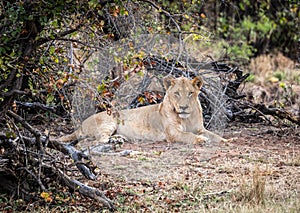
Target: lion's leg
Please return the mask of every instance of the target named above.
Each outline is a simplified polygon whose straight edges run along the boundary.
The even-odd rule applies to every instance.
[[[200,132],[200,135],[202,135],[208,138],[209,138],[209,140],[213,142],[218,142],[216,143],[221,142],[227,142],[227,139],[225,139],[222,137],[210,131],[206,130],[202,131],[204,132]]]
[[[167,141],[172,142],[177,142],[192,143],[197,144],[201,143],[205,143],[208,142],[208,138],[205,136],[201,135],[197,135],[190,132],[184,132],[173,128],[169,128],[167,131]]]
[[[93,124],[92,126],[85,123],[83,130],[82,130],[88,138],[80,144],[80,148],[84,150],[85,153],[96,154],[100,154],[104,152],[114,151],[116,145],[114,144],[109,144],[110,140],[111,135],[112,136],[116,129],[117,125],[113,120],[109,120],[106,122],[100,122],[100,119],[93,119],[98,122],[92,122],[88,124]]]
[[[63,142],[69,142],[73,141],[82,136],[82,133],[80,127],[79,129],[68,135],[63,136],[58,139],[58,141]]]
[[[116,131],[117,127],[117,123],[116,119],[112,116],[109,116],[106,112],[102,112],[91,116],[82,123],[82,127],[81,130],[83,135],[90,137],[94,137],[97,139],[93,142],[97,143],[105,143],[109,142],[109,139],[112,134]]]
[[[96,134],[95,133],[96,140],[100,143],[107,143],[109,142],[111,137],[115,132],[117,128],[117,123],[112,121],[110,122],[104,123],[97,127],[98,130]]]

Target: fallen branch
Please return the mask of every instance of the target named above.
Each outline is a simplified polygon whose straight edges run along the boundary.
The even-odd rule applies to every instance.
[[[258,104],[254,105],[254,109],[255,108],[266,115],[270,115],[281,119],[285,119],[290,121],[295,124],[300,125],[300,117],[295,116],[285,110],[273,107],[267,107],[266,105],[262,104]]]
[[[76,180],[72,179],[65,174],[60,170],[59,171],[60,176],[63,181],[68,187],[73,189],[74,191],[78,191],[82,194],[93,199],[97,200],[97,201],[102,203],[106,206],[111,210],[114,210],[113,202],[104,195],[104,193],[97,189],[96,188],[85,185],[80,182]]]
[[[8,111],[8,115],[9,115],[31,133],[34,137],[19,135],[20,136],[14,139],[6,138],[0,143],[6,147],[0,159],[0,164],[7,166],[2,172],[7,175],[0,174],[0,178],[13,177],[17,179],[22,178],[21,176],[13,172],[23,170],[27,172],[24,178],[31,176],[38,184],[42,191],[47,191],[46,187],[42,181],[49,175],[44,172],[47,170],[41,169],[46,167],[52,171],[55,175],[50,175],[53,177],[60,177],[65,185],[74,190],[78,190],[82,194],[98,201],[102,203],[110,209],[113,209],[113,202],[107,198],[104,193],[95,188],[86,185],[76,180],[72,179],[62,172],[61,168],[45,162],[56,162],[52,155],[47,154],[44,149],[48,148],[56,150],[70,156],[78,169],[85,177],[91,180],[96,180],[96,176],[93,172],[89,165],[90,161],[89,157],[82,152],[77,150],[74,146],[78,141],[74,141],[70,143],[65,144],[57,141],[49,140],[48,137],[44,136],[36,129],[29,124],[21,117],[12,111]],[[21,190],[19,185],[15,187],[10,186],[10,189],[14,190]],[[11,165],[9,159],[13,157],[12,161],[18,161]],[[29,196],[30,193],[25,192],[29,190],[24,189],[25,196]],[[16,167],[11,170],[6,168],[8,167]],[[36,170],[38,164],[38,173]],[[40,174],[42,170],[44,174]],[[3,134],[1,137],[5,137]],[[18,142],[22,140],[22,143]],[[84,160],[89,160],[85,162]]]
[[[91,170],[86,164],[82,163],[82,159],[88,159],[88,156],[83,153],[84,152],[79,151],[73,146],[76,141],[77,143],[79,139],[74,142],[73,142],[66,144],[60,143],[56,141],[48,141],[48,138],[44,136],[41,136],[41,133],[26,122],[23,118],[11,111],[8,111],[9,115],[10,115],[19,122],[28,130],[35,136],[35,138],[23,137],[30,141],[32,146],[34,144],[39,141],[44,146],[47,144],[49,148],[57,150],[63,153],[68,155],[73,159],[75,164],[79,170],[85,177],[89,179],[94,180],[96,179],[96,177],[92,172]]]

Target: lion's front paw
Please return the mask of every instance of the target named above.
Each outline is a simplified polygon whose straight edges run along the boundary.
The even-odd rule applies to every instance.
[[[223,138],[222,137],[221,142],[233,142],[237,140],[239,138],[235,137],[234,137],[232,138],[227,139]]]
[[[196,138],[193,143],[196,144],[202,144],[210,142],[208,141],[210,140],[206,137],[198,135],[197,137],[196,135]]]
[[[114,145],[115,146],[121,146],[126,142],[128,142],[128,140],[125,136],[119,135],[113,135],[109,138],[109,142],[107,143],[110,143]]]
[[[229,142],[229,140],[224,138],[221,138],[220,142],[226,142],[224,143]]]

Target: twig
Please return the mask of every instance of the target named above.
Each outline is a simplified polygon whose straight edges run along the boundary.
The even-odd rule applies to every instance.
[[[16,104],[22,106],[24,106],[30,108],[37,109],[35,108],[41,109],[46,111],[50,111],[54,113],[56,113],[56,107],[50,106],[44,104],[38,103],[40,102],[35,102],[31,103],[25,102],[15,101]]]
[[[33,134],[36,138],[40,138],[41,134],[42,133],[38,132],[40,131],[34,128],[29,124],[21,117],[15,113],[10,110],[8,110],[8,114],[16,120],[22,124],[22,126],[23,126]]]
[[[85,154],[83,152],[79,151],[74,147],[73,146],[74,142],[64,144],[54,140],[49,140],[48,142],[48,146],[46,147],[57,150],[65,154],[70,156],[74,162],[79,171],[88,179],[92,180],[96,180],[96,176],[92,171],[89,166],[84,163],[83,163],[82,159],[89,159],[89,157]],[[23,139],[32,144],[36,144],[36,139],[34,138],[27,137],[23,136]],[[47,141],[46,137],[41,137],[41,141],[43,144]]]
[[[78,30],[83,26],[84,26],[84,22],[82,22],[76,26],[75,27],[75,28],[64,31],[59,33],[55,35],[53,35],[49,37],[41,38],[36,41],[36,45],[39,46],[43,44],[53,40],[58,40],[56,39],[61,38],[72,33],[77,31]]]
[[[58,169],[59,174],[62,179],[67,186],[75,191],[77,191],[77,190],[82,194],[98,201],[102,203],[106,206],[111,210],[113,210],[114,209],[113,202],[104,195],[104,193],[97,189],[96,188],[85,185],[80,182],[69,177],[64,173],[60,170]]]
[[[44,185],[41,180],[40,175],[40,173],[38,177],[34,174],[33,175],[33,171],[32,173],[28,168],[22,168],[28,173],[36,180],[43,191],[46,191],[46,189]]]
[[[153,2],[149,0],[142,0],[142,2],[145,2],[149,4],[155,8],[155,9],[164,14],[169,18],[170,18],[175,25],[179,33],[181,33],[181,27],[179,25],[174,19],[170,13],[165,10],[164,10],[159,6],[157,5]]]
[[[216,192],[207,193],[203,195],[204,198],[202,199],[207,199],[213,196],[222,196],[226,194],[230,193],[235,189],[233,188],[232,188],[228,190],[224,190]]]

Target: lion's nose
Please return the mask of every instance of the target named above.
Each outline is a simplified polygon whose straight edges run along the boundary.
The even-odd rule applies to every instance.
[[[181,108],[179,109],[183,111],[187,109],[188,108],[187,104],[186,106],[182,106],[178,107]]]

